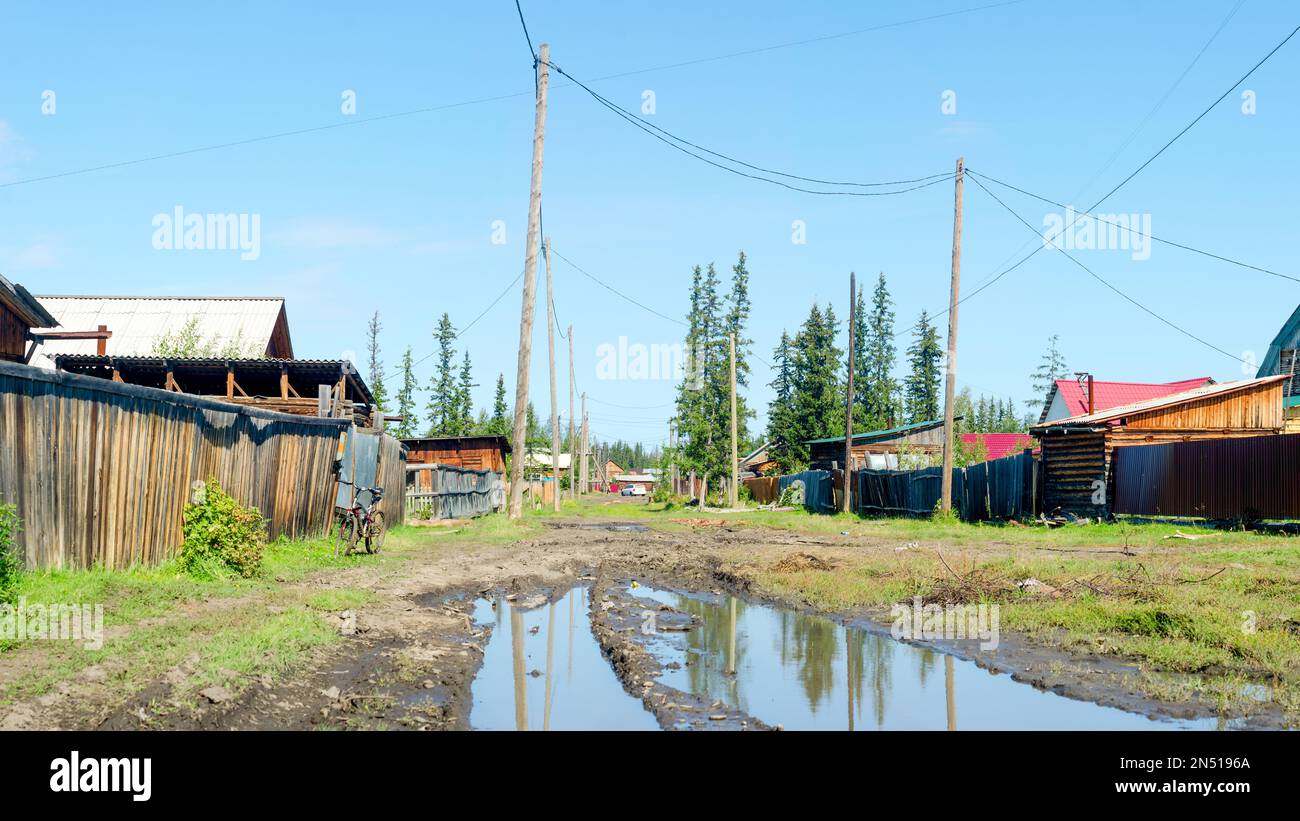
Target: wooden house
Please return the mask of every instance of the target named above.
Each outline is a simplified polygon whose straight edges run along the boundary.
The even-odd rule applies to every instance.
[[[854,434],[852,446],[853,469],[897,469],[900,455],[933,455],[942,453],[944,440],[943,430],[944,420],[938,419],[905,425],[884,430]],[[805,441],[810,448],[810,468],[815,469],[842,469],[845,456],[845,436]]]
[[[476,470],[490,470],[505,473],[505,457],[512,449],[507,437],[499,435],[468,435],[470,436],[410,438],[401,440],[408,450],[407,459],[408,466],[423,464],[442,464]]]
[[[0,360],[24,363],[27,357],[27,351],[32,329],[37,328],[49,328],[58,324],[57,320],[23,287],[0,276]]]
[[[1050,513],[1057,508],[1080,515],[1103,517],[1110,515],[1114,491],[1113,451],[1116,447],[1197,440],[1255,436],[1282,433],[1284,426],[1282,395],[1286,374],[1219,384],[1213,384],[1175,394],[1040,424],[1029,431],[1041,444],[1041,464],[1044,478],[1042,510]]]

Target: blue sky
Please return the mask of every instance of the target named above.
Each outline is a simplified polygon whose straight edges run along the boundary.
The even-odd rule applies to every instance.
[[[0,12],[0,272],[39,293],[284,295],[298,356],[328,358],[363,350],[366,318],[381,311],[385,362],[391,372],[408,344],[419,358],[433,351],[432,327],[445,310],[459,327],[481,312],[523,268],[532,120],[532,68],[512,1],[468,4],[165,4],[127,9],[10,2]],[[1010,6],[595,82],[597,91],[631,111],[653,90],[656,126],[761,166],[817,177],[886,181],[945,172],[963,155],[969,167],[1060,201],[1087,207],[1165,143],[1299,23],[1293,3],[1247,0],[1155,113],[1147,117],[1238,2],[1065,4],[1028,0]],[[901,326],[946,307],[952,225],[951,184],[880,198],[814,197],[720,172],[650,139],[556,78],[547,119],[544,222],[558,252],[659,312],[684,316],[691,267],[712,261],[727,272],[740,248],[749,255],[755,348],[767,360],[783,328],[794,330],[815,300],[845,314],[848,271],[867,281],[886,273]],[[1299,37],[1241,86],[1254,92],[1257,113],[1246,115],[1237,91],[1100,209],[1149,215],[1154,234],[1296,276],[1292,156],[1298,123]],[[1022,402],[1048,337],[1058,333],[1070,367],[1104,379],[1165,381],[1195,376],[1240,379],[1243,364],[1187,338],[1131,305],[1048,248],[962,306],[958,384]],[[982,5],[979,0],[908,3],[603,3],[524,1],[534,43],[550,42],[554,61],[579,79],[594,78],[739,52]],[[1134,298],[1233,356],[1259,357],[1300,298],[1300,285],[1158,245],[1144,261],[1119,250],[1080,251],[1077,258]],[[625,302],[557,261],[555,301],[561,322],[575,325],[579,388],[589,392],[593,430],[601,437],[662,442],[674,389],[668,380],[598,379],[598,344],[674,344],[682,328]],[[188,212],[260,214],[261,256],[245,262],[232,250],[155,250],[151,220],[179,205]],[[967,182],[962,271],[967,293],[1035,239],[983,191]],[[474,360],[478,406],[487,405],[499,371],[513,384],[520,296],[517,287],[461,338]],[[328,129],[37,182],[32,178],[272,134],[340,124]],[[544,303],[539,303],[531,381],[537,409],[548,408]],[[1014,193],[993,190],[1036,227],[1053,208]],[[756,361],[750,401],[762,410],[770,397],[768,368]],[[513,95],[376,122],[359,119]],[[341,94],[356,91],[357,115],[341,113]],[[807,244],[791,243],[793,221],[806,224]],[[40,110],[46,89],[56,92],[53,116]],[[940,109],[947,90],[956,93],[956,114]],[[505,222],[506,243],[491,242],[496,220]],[[1106,163],[1144,121],[1112,165]]]

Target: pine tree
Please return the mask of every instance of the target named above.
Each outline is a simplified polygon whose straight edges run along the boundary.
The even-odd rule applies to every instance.
[[[853,328],[854,340],[854,353],[852,366],[854,370],[854,393],[853,402],[855,431],[865,432],[872,428],[869,424],[869,390],[871,383],[869,342],[870,338],[864,290],[860,284],[855,299]]]
[[[748,291],[749,273],[746,266],[746,255],[742,249],[738,254],[738,260],[732,269],[732,283],[727,302],[724,333],[734,335],[735,347],[737,398],[737,443],[743,443],[749,439],[748,422],[755,414],[749,408],[743,390],[749,383],[750,368],[748,352],[753,340],[746,338],[746,328],[751,309]],[[726,458],[729,463],[730,409],[730,364],[728,360],[721,374],[726,384],[727,401],[723,406],[725,413],[724,423],[727,430],[728,450]]]
[[[792,356],[794,378],[792,388],[793,428],[797,433],[796,444],[802,450],[806,450],[805,441],[842,434],[844,425],[843,391],[840,379],[842,351],[835,346],[836,322],[833,309],[829,304],[823,313],[815,303],[800,330],[794,338]]]
[[[885,429],[896,423],[895,412],[897,405],[898,384],[893,375],[897,351],[894,341],[894,314],[883,271],[879,276],[873,295],[872,309],[867,322],[867,373],[865,403],[867,429]]]
[[[488,423],[488,432],[496,435],[509,436],[511,427],[511,422],[509,418],[509,407],[506,400],[506,391],[503,374],[499,374],[495,392],[492,415]]]
[[[922,311],[916,327],[914,344],[907,350],[911,369],[906,381],[906,407],[909,424],[938,419],[941,412],[939,394],[943,353],[939,345],[937,330],[930,321],[927,312]],[[987,408],[982,397],[980,406],[976,415],[987,418]]]
[[[1048,341],[1048,349],[1042,357],[1039,365],[1031,375],[1031,388],[1034,398],[1026,401],[1026,406],[1031,412],[1041,410],[1048,394],[1055,381],[1069,377],[1069,371],[1063,355],[1058,348],[1060,336],[1052,335]]]
[[[784,329],[779,343],[774,350],[772,366],[776,375],[770,386],[776,394],[769,406],[767,434],[770,458],[776,461],[783,473],[796,472],[808,463],[806,451],[799,439],[799,431],[793,406],[794,378],[792,356],[792,340]]]
[[[470,357],[467,350],[464,354],[456,392],[457,418],[458,435],[469,435],[473,430],[474,425],[473,416],[472,388],[476,386],[472,383],[472,370]]]
[[[453,345],[456,335],[448,314],[444,312],[434,334],[439,346],[437,371],[431,379],[430,396],[428,406],[429,430],[431,436],[453,436],[459,434],[461,409],[454,365],[455,353]]]
[[[397,397],[397,413],[403,418],[396,430],[397,438],[413,438],[416,433],[416,418],[415,391],[417,382],[414,374],[411,348],[408,346],[404,353],[401,366],[402,380]]]
[[[382,365],[378,335],[382,329],[379,312],[375,311],[368,324],[367,340],[370,388],[376,410],[381,412],[386,409],[387,397],[383,380]]]

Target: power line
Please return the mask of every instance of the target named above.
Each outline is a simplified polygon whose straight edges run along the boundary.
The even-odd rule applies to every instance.
[[[648,410],[676,406],[676,400],[657,405],[622,405],[602,400],[588,394],[588,400],[590,401],[616,408],[632,410]]]
[[[524,16],[520,5],[519,0],[515,0],[515,3],[519,18],[527,44],[530,53],[536,63],[537,57],[537,53],[532,43]]]
[[[1108,170],[1170,97],[1237,12],[1245,0],[1239,0],[1236,4],[1173,83],[1166,90],[1159,100],[1110,157],[1078,190],[1070,200],[1077,200]],[[1000,269],[1025,250],[1034,241],[1028,240],[992,269],[977,285],[981,286]]]
[[[1112,196],[1148,166],[1194,126],[1265,63],[1300,31],[1300,26],[1297,26],[1229,88],[1166,143],[1112,189],[1086,209],[1083,213],[1089,213]],[[1004,276],[1022,265],[1041,251],[1045,244],[1038,244],[1031,252],[1014,264],[999,273],[991,280],[970,294],[958,300],[958,305],[989,287]],[[1069,230],[1082,218],[1082,213],[1063,228],[1063,232]],[[936,317],[946,314],[946,309],[936,315]],[[1042,238],[1035,228],[1034,233]],[[903,334],[899,333],[895,339]]]
[[[876,197],[902,194],[928,187],[952,178],[949,172],[918,178],[916,180],[872,183],[823,181],[812,178],[765,169],[700,146],[650,124],[621,108],[593,90],[552,62],[552,68],[558,73],[568,78],[606,108],[627,122],[674,149],[716,168],[746,178],[769,183],[797,192],[826,196]],[[805,188],[736,169],[705,157],[683,146],[690,146],[740,165],[789,178],[814,182],[818,184],[849,186],[885,186],[925,180],[909,187],[891,191],[828,191]]]
[[[552,248],[551,253],[585,276],[626,301],[654,315],[674,323],[685,326],[687,323],[662,313],[652,308],[611,286],[579,266]]]
[[[1173,322],[1127,294],[1093,271],[1058,245],[1052,243],[1051,247],[1059,251],[1071,261],[1109,289],[1143,311],[1171,328],[1201,344],[1238,362],[1249,364],[1247,361],[1216,346]],[[1047,239],[1026,220],[998,197],[976,177],[972,177],[972,181],[983,190],[1029,230],[1042,239]]]
[[[1120,228],[1137,235],[1147,237],[1154,241],[1241,267],[1285,279],[1300,282],[1300,278],[1244,262],[1181,243],[1161,238],[1151,234],[1094,214],[1084,213],[1079,216],[1089,216],[1100,222]],[[967,171],[986,180],[1064,210],[1068,206],[968,168]]]

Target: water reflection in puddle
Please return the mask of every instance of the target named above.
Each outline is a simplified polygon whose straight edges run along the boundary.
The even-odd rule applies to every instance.
[[[663,684],[715,700],[787,729],[829,730],[920,729],[1213,729],[1220,725],[1215,719],[1155,721],[1133,713],[1044,692],[931,649],[905,644],[889,637],[839,625],[822,617],[753,604],[731,597],[689,596],[640,586],[630,592],[694,615],[699,620],[689,632],[659,633],[648,644],[665,665]]]
[[[493,630],[485,649],[483,666],[472,684],[471,728],[487,730],[566,730],[589,729],[656,730],[659,724],[640,702],[624,691],[590,631],[587,587],[575,587],[555,602],[526,610],[502,597],[491,601],[481,600],[475,605],[474,618],[477,625],[493,624]]]

